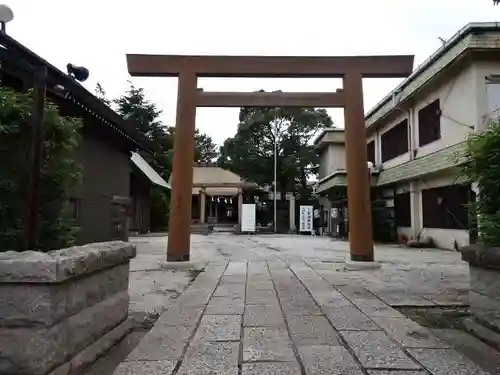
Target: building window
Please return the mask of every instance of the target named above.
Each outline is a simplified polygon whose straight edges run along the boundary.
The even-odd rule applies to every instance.
[[[490,122],[497,121],[500,117],[500,82],[495,81],[487,82],[486,88],[487,92],[488,104],[488,112],[487,117]]]
[[[375,164],[375,141],[373,140],[367,144],[367,160]]]
[[[418,114],[418,122],[419,142],[419,146],[423,146],[430,143],[435,141],[441,138],[441,127],[440,129],[441,116],[440,101],[438,99],[433,102],[419,111]]]
[[[384,162],[392,159],[407,152],[408,152],[408,120],[403,120],[401,122],[381,136],[382,162]]]
[[[410,192],[405,192],[407,193],[397,194],[394,199],[395,211],[395,215],[396,225],[399,227],[411,227],[411,211]]]
[[[469,203],[475,201],[475,194],[471,189],[471,185],[452,185],[443,187],[428,189],[422,191],[423,226],[427,228],[456,229],[466,230],[469,229]]]

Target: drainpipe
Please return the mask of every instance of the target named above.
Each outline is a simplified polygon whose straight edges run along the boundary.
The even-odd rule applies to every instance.
[[[380,165],[382,164],[381,157],[381,148],[380,133],[379,129],[377,129],[375,135],[374,143],[375,151],[375,165]]]
[[[420,196],[418,179],[410,181],[411,211],[411,231],[413,239],[418,239],[419,235],[421,231],[421,213],[422,209],[421,204],[419,197]],[[410,160],[415,160],[416,156],[414,151],[417,147],[415,120],[415,112],[413,107],[408,108],[408,117],[409,131],[410,143],[409,141],[410,149]]]

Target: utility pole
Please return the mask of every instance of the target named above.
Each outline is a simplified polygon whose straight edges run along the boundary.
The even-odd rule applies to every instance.
[[[277,141],[278,133],[277,124],[273,122],[274,149],[274,189],[273,196],[274,214],[274,218],[273,222],[274,226],[274,230],[275,234],[277,231]]]

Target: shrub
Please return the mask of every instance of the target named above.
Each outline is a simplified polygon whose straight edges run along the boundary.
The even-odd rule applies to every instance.
[[[467,161],[463,169],[464,174],[473,182],[478,183],[480,190],[479,195],[475,203],[472,212],[477,212],[477,218],[479,241],[487,245],[494,246],[500,246],[500,123],[496,122],[491,124],[487,130],[480,132],[470,134],[466,142],[467,145],[465,155]]]
[[[166,192],[159,188],[153,188],[152,193],[151,199],[150,224],[151,231],[164,231],[168,230],[169,219],[170,209],[170,197]]]
[[[372,211],[372,225],[373,237],[374,241],[386,243],[389,242],[395,242],[397,238],[394,218],[391,215],[390,209],[386,205],[386,201],[383,199],[376,199],[372,201],[371,205]]]
[[[80,119],[61,117],[58,107],[52,103],[46,101],[44,123],[44,139],[41,174],[37,241],[38,245],[35,250],[45,251],[74,245],[76,229],[70,213],[69,199],[70,195],[78,185],[81,177],[80,168],[73,157],[79,141]],[[27,198],[31,165],[31,116],[34,101],[31,93],[21,93],[0,85],[0,251],[13,250],[20,251],[25,249],[25,224],[27,213]]]

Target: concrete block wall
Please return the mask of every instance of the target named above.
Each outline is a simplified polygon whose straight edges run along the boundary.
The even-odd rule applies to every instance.
[[[30,251],[0,253],[0,375],[18,375],[25,374],[42,375],[54,373],[63,375],[72,374],[77,361],[80,366],[84,361],[81,353],[92,353],[93,358],[108,349],[111,343],[109,335],[118,340],[128,331],[117,327],[127,326],[129,298],[128,290],[129,274],[129,263],[136,253],[135,245],[118,241],[92,244],[44,253]]]

